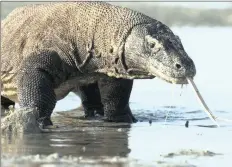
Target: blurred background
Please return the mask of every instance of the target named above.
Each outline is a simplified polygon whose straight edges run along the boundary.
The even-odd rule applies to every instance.
[[[131,8],[137,10],[157,19],[170,26],[232,26],[232,2],[193,2],[195,1],[189,2],[171,2],[173,1],[165,2],[160,2],[156,1],[150,2],[136,1],[130,2],[124,1],[119,1],[115,2],[107,1],[113,4]],[[5,18],[8,13],[12,11],[15,7],[22,6],[27,4],[40,3],[49,3],[45,1],[47,0],[43,0],[39,2],[25,1],[21,2],[13,1],[15,2],[6,1],[2,2],[1,13],[1,19]]]

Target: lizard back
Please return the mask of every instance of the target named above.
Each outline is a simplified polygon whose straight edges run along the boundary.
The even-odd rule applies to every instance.
[[[92,42],[96,53],[100,53],[104,57],[108,57],[111,47],[115,53],[123,43],[133,27],[140,24],[145,24],[154,22],[155,20],[141,13],[125,8],[112,5],[102,2],[66,2],[64,3],[57,3],[33,5],[18,8],[13,11],[2,21],[1,34],[1,49],[2,53],[1,60],[2,64],[1,69],[1,77],[3,89],[0,94],[13,97],[10,99],[16,100],[17,92],[16,80],[17,73],[20,69],[21,62],[32,52],[36,52],[38,53],[43,50],[48,49],[58,52],[61,57],[70,57],[78,63],[78,61],[83,61],[85,54],[87,53],[86,48]],[[69,53],[74,53],[79,53],[73,56]]]

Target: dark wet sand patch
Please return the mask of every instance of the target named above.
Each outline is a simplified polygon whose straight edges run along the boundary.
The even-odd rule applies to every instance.
[[[218,126],[216,125],[195,125],[195,126],[207,128],[218,128]]]

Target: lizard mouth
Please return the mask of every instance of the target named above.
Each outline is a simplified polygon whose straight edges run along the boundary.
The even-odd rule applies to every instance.
[[[187,77],[192,78],[194,77],[190,76],[180,76],[182,77],[169,76],[161,72],[155,68],[154,67],[150,67],[150,72],[152,75],[157,77],[169,83],[176,84],[188,84]]]

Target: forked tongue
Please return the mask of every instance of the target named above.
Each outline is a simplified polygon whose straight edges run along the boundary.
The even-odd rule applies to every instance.
[[[216,120],[218,118],[214,116],[208,107],[200,93],[195,84],[193,80],[193,79],[187,77],[188,83],[192,86],[194,91],[196,94],[199,101],[202,105],[204,109],[204,110],[208,115],[210,119],[214,122],[215,122],[215,124],[219,127],[220,127]]]

